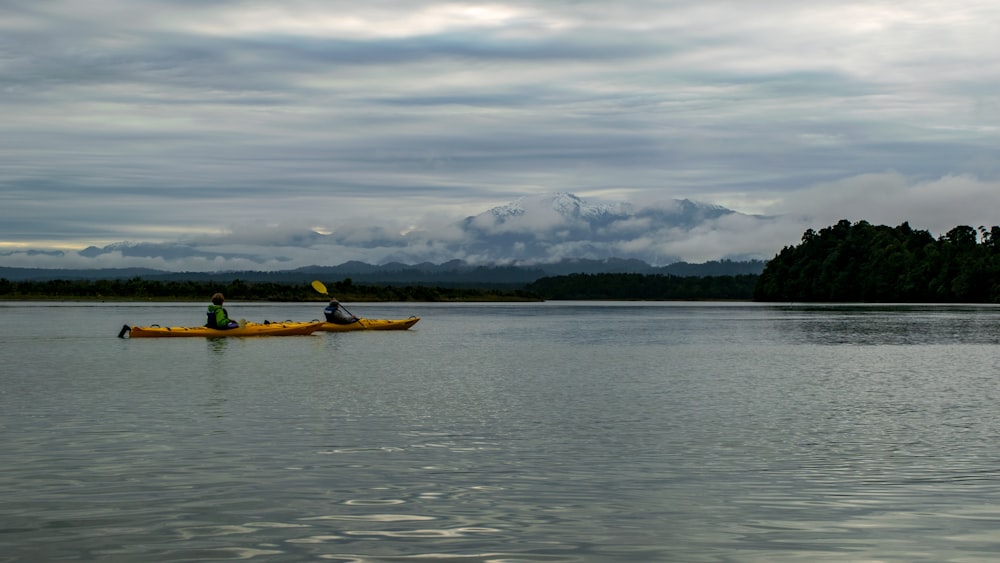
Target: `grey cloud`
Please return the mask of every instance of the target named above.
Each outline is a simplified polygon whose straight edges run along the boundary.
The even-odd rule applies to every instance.
[[[658,232],[599,250],[626,252],[655,248],[666,257],[753,252],[751,240],[766,246],[796,241],[804,225],[796,217],[837,221],[825,211],[858,218],[872,210],[934,229],[938,210],[945,207],[949,221],[976,222],[997,176],[997,70],[1000,48],[989,39],[1000,20],[1000,9],[984,4],[957,3],[945,13],[921,3],[772,2],[766,10],[747,2],[563,2],[503,1],[488,5],[382,2],[207,2],[95,0],[91,2],[5,2],[0,27],[0,101],[5,131],[0,146],[0,251],[31,245],[85,248],[126,240],[159,245],[214,238],[243,263],[276,255],[294,262],[355,253],[368,259],[400,254],[417,240],[428,257],[484,256],[459,244],[460,231],[426,219],[469,215],[520,196],[557,191],[624,194],[647,200],[681,198],[724,203],[737,210],[781,216],[766,225],[717,219],[715,229],[691,234],[687,243]],[[642,222],[636,217],[602,226],[600,236],[634,233]],[[597,252],[596,247],[566,241],[551,252]],[[312,229],[331,233],[313,241],[295,237]],[[140,258],[111,250],[101,260]],[[869,179],[900,177],[902,188]],[[255,237],[240,229],[272,228]],[[881,202],[879,192],[905,198]]]

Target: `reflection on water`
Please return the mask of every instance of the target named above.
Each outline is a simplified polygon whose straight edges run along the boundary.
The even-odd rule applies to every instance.
[[[942,344],[1000,344],[1000,323],[994,310],[988,307],[954,306],[922,309],[904,305],[866,306],[812,306],[788,306],[788,314],[779,326],[794,336],[799,335],[817,344],[899,345]]]
[[[995,414],[1000,392],[995,349],[1000,310],[990,307],[769,306],[732,304],[565,304],[499,305],[371,304],[354,307],[375,318],[424,317],[418,327],[402,333],[344,333],[268,339],[116,339],[114,329],[127,321],[180,325],[190,313],[183,304],[58,306],[0,304],[0,456],[0,560],[204,561],[208,560],[361,561],[902,561],[991,560],[1000,548],[999,428]],[[311,304],[244,304],[240,311],[249,318],[312,318]]]

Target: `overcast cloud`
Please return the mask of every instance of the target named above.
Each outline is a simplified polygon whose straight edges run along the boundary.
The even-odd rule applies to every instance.
[[[773,223],[726,218],[680,240],[636,237],[622,244],[655,248],[693,262],[738,255],[772,255],[810,228],[821,228],[842,219],[895,225],[904,221],[939,236],[956,225],[998,225],[1000,204],[1000,4],[989,1],[643,1],[502,1],[482,3],[419,1],[48,0],[0,2],[0,266],[66,267],[136,265],[182,269],[275,268],[391,259],[401,232],[439,233],[441,238],[421,237],[427,255],[447,259],[453,222],[527,195],[567,191],[588,199],[650,205],[685,198],[778,218]],[[49,254],[121,242],[195,245],[204,255],[175,260],[105,254],[85,261],[77,253]],[[247,260],[212,259],[212,251],[243,252]]]

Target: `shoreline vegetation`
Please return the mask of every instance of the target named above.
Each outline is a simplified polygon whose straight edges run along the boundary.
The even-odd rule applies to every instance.
[[[574,274],[542,278],[526,285],[501,289],[490,287],[449,287],[422,285],[356,285],[348,278],[329,285],[329,293],[344,302],[537,302],[549,300],[723,300],[750,301],[758,278],[756,274],[728,276],[685,277],[660,274]],[[309,284],[297,283],[250,282],[241,280],[203,282],[199,281],[159,281],[135,277],[125,280],[80,280],[12,281],[0,278],[0,301],[202,301],[216,292],[223,293],[228,301],[323,302],[328,298],[317,293]]]
[[[837,224],[818,231],[806,230],[798,246],[786,247],[765,265],[753,294],[754,301],[776,302],[938,303],[1000,303],[1000,227],[981,227],[957,226],[936,239],[927,231],[915,229],[905,222],[896,227],[841,220]]]
[[[327,302],[329,297],[319,294],[308,284],[249,283],[236,279],[225,282],[161,282],[133,278],[128,280],[54,280],[47,282],[8,282],[0,278],[0,300],[47,301],[109,301],[132,302],[156,301],[171,302],[203,301],[215,293],[224,293],[228,302]],[[424,287],[356,286],[346,279],[346,285],[341,281],[330,286],[330,294],[345,302],[439,302],[541,301],[538,297],[520,290],[506,291],[492,289]]]
[[[905,222],[895,227],[843,220],[818,232],[808,228],[798,245],[785,247],[756,274],[689,276],[659,273],[619,273],[573,274],[542,277],[529,283],[503,283],[499,278],[477,284],[453,285],[432,282],[407,285],[357,285],[349,277],[330,285],[330,294],[345,302],[532,302],[554,300],[661,301],[736,301],[826,303],[1000,303],[1000,228],[958,226],[935,240],[928,231],[913,229]],[[307,283],[236,280],[223,281],[145,279],[137,276],[125,279],[13,281],[0,277],[0,300],[153,301],[202,301],[218,291],[232,301],[318,302],[326,300]]]

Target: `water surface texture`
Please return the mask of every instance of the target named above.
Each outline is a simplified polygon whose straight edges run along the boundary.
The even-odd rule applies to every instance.
[[[203,323],[205,303],[0,303],[0,563],[66,560],[111,561],[450,561],[463,562],[776,561],[993,561],[1000,552],[1000,309],[987,306],[819,306],[681,303],[347,304],[353,313],[373,318],[423,318],[406,332],[320,333],[312,336],[232,339],[116,339],[121,324],[193,325]],[[226,303],[232,317],[255,321],[320,318],[323,304]]]

